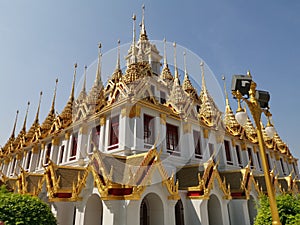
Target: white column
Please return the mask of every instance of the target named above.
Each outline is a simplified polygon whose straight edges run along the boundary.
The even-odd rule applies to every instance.
[[[181,125],[181,129],[179,138],[180,138],[180,155],[186,159],[190,159],[192,156],[194,152],[194,140],[193,140],[191,124],[185,123],[183,122]]]
[[[167,208],[165,211],[169,213],[165,213],[164,218],[164,224],[173,225],[177,224],[176,223],[175,218],[175,206],[177,202],[177,200],[169,200],[166,202]]]
[[[140,224],[140,209],[141,199],[140,201],[130,200],[131,201],[127,201],[127,217],[126,219],[127,225],[136,224]]]
[[[127,221],[126,214],[126,205],[124,200],[104,200],[103,203],[103,225],[105,224],[118,225],[126,225],[126,219]]]
[[[105,128],[108,126],[105,126],[106,120],[106,119],[107,118],[103,117],[101,118],[100,119],[100,130],[99,145],[99,149],[101,152],[105,151],[105,135],[108,133]]]
[[[86,206],[87,205],[80,204],[76,204],[76,210],[75,225],[84,225],[84,213]]]
[[[230,224],[233,225],[239,225],[241,224],[250,225],[250,221],[247,206],[247,200],[243,199],[232,199],[228,204],[228,208],[230,220]]]
[[[144,148],[144,136],[143,125],[141,117],[134,117],[133,120],[133,133],[131,138],[133,138],[133,145],[132,149],[135,150],[143,150]]]

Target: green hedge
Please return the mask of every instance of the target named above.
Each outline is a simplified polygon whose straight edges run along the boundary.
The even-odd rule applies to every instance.
[[[38,198],[27,195],[23,195],[11,193],[6,190],[5,187],[1,187],[0,192],[0,221],[2,221],[7,225],[57,225],[56,220],[51,211],[49,206],[43,202]]]
[[[276,198],[277,206],[280,218],[282,225],[299,225],[300,223],[300,199],[298,194],[298,196],[294,196],[287,194],[283,195],[278,195]],[[272,224],[272,220],[268,198],[268,197],[264,195],[265,196],[261,196],[258,205],[258,213],[255,219],[255,221],[254,225],[270,225]]]

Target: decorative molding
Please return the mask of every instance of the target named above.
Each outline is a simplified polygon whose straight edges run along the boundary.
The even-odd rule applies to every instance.
[[[183,124],[183,132],[184,134],[189,133],[191,133],[191,124],[186,122]]]
[[[54,146],[58,146],[59,144],[59,138],[57,137],[53,137],[52,140],[52,145]]]
[[[38,153],[38,145],[34,144],[36,145],[33,145],[32,150],[32,152],[33,154]]]
[[[67,130],[65,133],[65,139],[68,140],[70,139],[70,134]]]
[[[206,139],[210,138],[209,137],[209,130],[204,128],[203,131],[203,137]]]
[[[106,116],[104,115],[100,117],[100,124],[99,122],[100,126],[104,126],[106,122]]]
[[[232,147],[235,147],[236,146],[236,142],[235,139],[232,139]]]
[[[161,112],[160,117],[160,124],[165,125],[166,125],[166,114],[162,114]]]
[[[140,105],[134,104],[136,105],[129,106],[127,105],[121,109],[121,116],[124,117],[134,118],[135,117],[140,117],[141,112],[141,108]]]
[[[87,123],[83,123],[79,130],[79,134],[86,135],[88,130],[88,128],[86,124]]]

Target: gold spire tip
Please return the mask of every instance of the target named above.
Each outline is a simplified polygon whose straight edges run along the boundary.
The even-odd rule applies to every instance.
[[[134,13],[132,16],[133,21],[134,20],[136,20],[136,15]]]
[[[77,68],[77,63],[75,63],[74,66],[74,68]]]
[[[100,41],[98,44],[98,48],[101,49],[102,45]]]

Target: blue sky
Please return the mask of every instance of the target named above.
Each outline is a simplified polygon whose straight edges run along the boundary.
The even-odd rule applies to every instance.
[[[28,99],[31,103],[27,127],[32,124],[38,101],[40,90],[44,92],[41,108],[40,120],[43,121],[50,107],[56,77],[59,77],[58,93],[59,97],[56,102],[56,109],[59,113],[66,103],[70,90],[73,72],[73,63],[78,62],[78,73],[82,74],[84,64],[90,65],[97,56],[97,42],[102,41],[103,53],[115,47],[118,39],[125,43],[131,41],[132,31],[131,15],[136,12],[139,23],[141,16],[141,4],[146,4],[146,28],[150,39],[161,40],[165,37],[170,41],[175,41],[179,44],[191,50],[203,58],[221,83],[221,74],[225,75],[229,86],[232,74],[244,74],[249,68],[259,88],[271,91],[271,108],[276,129],[284,141],[288,143],[294,155],[300,158],[300,143],[298,139],[298,127],[300,126],[298,93],[300,80],[300,28],[300,1],[294,0],[285,1],[257,0],[250,1],[230,0],[202,1],[198,0],[172,1],[147,0],[143,1],[94,1],[64,0],[40,1],[36,0],[24,1],[0,1],[0,144],[4,145],[11,132],[16,110],[20,110],[17,132],[22,125]]]

